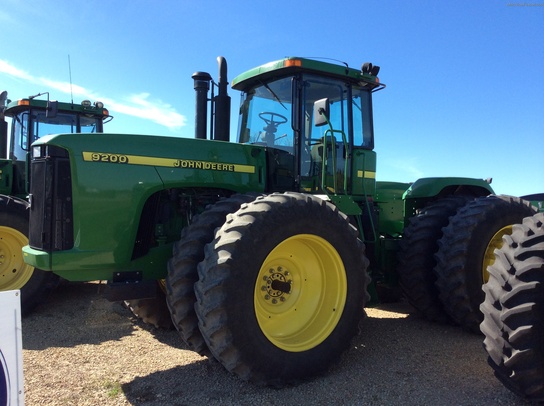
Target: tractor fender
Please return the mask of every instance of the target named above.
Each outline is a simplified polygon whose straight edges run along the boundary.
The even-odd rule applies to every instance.
[[[452,177],[443,178],[439,177],[433,177],[431,178],[421,178],[414,182],[406,191],[403,196],[404,200],[410,199],[433,198],[450,195],[461,195],[484,196],[495,193],[487,181],[483,179]]]

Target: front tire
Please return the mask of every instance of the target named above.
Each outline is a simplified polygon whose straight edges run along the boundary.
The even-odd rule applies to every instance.
[[[512,236],[503,236],[504,244],[500,250],[495,251],[495,263],[489,267],[489,280],[483,287],[485,299],[481,306],[484,318],[480,328],[485,337],[483,345],[488,354],[488,362],[493,369],[496,377],[508,388],[516,394],[534,401],[544,401],[544,213],[523,220],[523,224],[513,226]]]
[[[482,286],[488,279],[487,267],[493,263],[494,259],[493,252],[502,245],[502,236],[511,234],[513,224],[520,223],[523,218],[534,214],[535,209],[527,202],[515,197],[491,195],[473,200],[459,210],[456,215],[451,218],[448,226],[443,229],[443,236],[439,241],[439,249],[436,255],[437,265],[435,269],[440,299],[446,311],[455,322],[467,330],[480,333],[479,326],[483,318],[479,308],[484,298]]]
[[[23,315],[27,315],[37,306],[47,299],[52,290],[58,285],[60,278],[51,272],[35,268],[23,262],[22,247],[28,244],[29,223],[28,202],[7,196],[0,196],[0,291],[14,290],[19,289],[21,293],[21,311]]]
[[[352,339],[357,333],[358,324],[363,316],[363,307],[368,297],[366,290],[369,280],[367,273],[368,261],[364,255],[364,245],[357,237],[357,231],[335,206],[316,197],[294,193],[285,193],[260,197],[227,218],[227,222],[217,231],[215,240],[207,246],[205,259],[199,266],[199,280],[195,285],[197,300],[195,309],[199,319],[199,327],[211,352],[228,370],[247,380],[262,384],[279,386],[322,373],[347,349]]]

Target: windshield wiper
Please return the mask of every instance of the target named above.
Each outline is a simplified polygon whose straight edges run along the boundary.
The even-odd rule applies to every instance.
[[[288,108],[286,107],[275,93],[267,84],[260,81],[261,85],[263,85],[272,95],[280,104],[284,109],[288,110]]]

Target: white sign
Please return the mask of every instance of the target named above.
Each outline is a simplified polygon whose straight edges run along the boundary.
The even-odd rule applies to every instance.
[[[24,406],[24,391],[22,349],[22,330],[20,304],[20,290],[0,292],[0,406]]]

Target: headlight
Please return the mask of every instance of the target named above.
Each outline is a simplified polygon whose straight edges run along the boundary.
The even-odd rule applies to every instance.
[[[33,146],[32,149],[32,158],[34,159],[41,158],[41,146]]]

